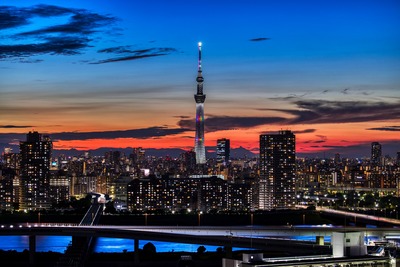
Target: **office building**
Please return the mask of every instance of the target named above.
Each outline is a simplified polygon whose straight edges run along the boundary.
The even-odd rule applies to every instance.
[[[260,171],[259,194],[259,209],[263,210],[278,209],[286,209],[295,207],[295,177],[296,173],[295,162],[295,135],[290,131],[281,131],[277,134],[270,134],[260,135]]]
[[[131,166],[138,170],[145,167],[145,150],[141,147],[137,147],[139,148],[133,148],[132,154],[130,154]]]
[[[130,211],[149,211],[163,209],[168,210],[173,212],[192,211],[196,210],[208,213],[213,212],[230,210],[235,211],[250,211],[253,194],[252,185],[248,183],[234,184],[214,176],[209,177],[195,178],[165,178],[135,179],[128,183],[127,188],[127,206]]]
[[[52,204],[56,204],[62,202],[69,201],[70,199],[71,178],[66,171],[62,170],[52,170],[51,169],[50,174],[49,198]]]
[[[217,164],[226,166],[229,164],[230,154],[230,140],[228,139],[222,138],[224,139],[218,139],[217,142],[217,147],[216,151],[217,155]]]
[[[375,166],[380,165],[382,156],[382,147],[380,143],[376,142],[372,142],[371,145],[371,164]]]
[[[50,208],[49,190],[50,188],[50,176],[49,172],[52,148],[52,142],[48,136],[43,136],[37,132],[29,132],[27,135],[27,140],[20,143],[21,165],[20,164],[21,184],[21,202],[20,209],[27,210],[47,209]]]
[[[15,207],[16,202],[17,202],[15,198],[13,182],[15,175],[16,177],[15,170],[10,168],[6,168],[4,169],[0,169],[0,209],[3,210],[7,210],[12,211]]]

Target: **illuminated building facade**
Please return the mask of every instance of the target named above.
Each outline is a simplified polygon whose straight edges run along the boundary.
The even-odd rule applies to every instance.
[[[236,184],[230,183],[222,179],[213,176],[202,178],[171,178],[135,179],[127,184],[127,202],[128,210],[133,211],[148,211],[162,209],[178,212],[184,210],[189,212],[194,210],[206,212],[233,210],[234,211],[246,211],[250,210],[252,198],[252,188],[250,184]]]
[[[7,169],[0,170],[0,209],[3,210],[10,210],[10,211],[14,209],[14,203],[18,201],[14,197],[14,190],[13,181],[15,176],[15,170],[14,170],[10,168],[5,168]]]
[[[143,211],[148,211],[160,209],[165,209],[173,211],[187,210],[193,210],[197,209],[198,188],[201,180],[193,178],[175,178],[171,179],[135,179],[127,185],[127,202],[128,210],[132,211],[136,210]]]
[[[259,209],[263,210],[295,208],[295,177],[296,173],[295,148],[295,135],[290,131],[280,131],[278,134],[260,135],[260,172],[259,195]]]
[[[204,79],[202,75],[201,56],[201,49],[202,45],[200,42],[198,45],[199,56],[198,59],[198,72],[196,80],[197,82],[197,92],[194,96],[196,104],[196,129],[195,142],[196,164],[205,164],[206,162],[205,148],[204,137],[204,104],[206,96],[203,92],[203,83]]]
[[[371,145],[371,162],[373,166],[375,166],[380,165],[382,156],[382,147],[380,143],[376,142],[372,142]]]
[[[202,178],[200,184],[198,192],[198,209],[205,212],[216,211],[220,211],[227,210],[228,196],[228,189],[226,181],[216,177],[211,177],[209,178]]]
[[[50,181],[49,194],[50,202],[53,204],[65,201],[69,201],[70,197],[70,190],[71,180],[67,172],[63,170],[51,170],[50,173]]]
[[[49,137],[43,136],[37,132],[29,132],[27,135],[27,140],[24,142],[20,142],[21,166],[20,164],[21,180],[21,204],[20,209],[26,210],[45,209],[50,208],[50,201],[49,197],[50,185],[50,172],[49,174],[52,148],[52,142]]]
[[[217,156],[217,164],[220,164],[226,166],[229,164],[230,154],[230,140],[228,139],[222,138],[224,139],[218,139],[217,142],[217,150],[216,148]]]

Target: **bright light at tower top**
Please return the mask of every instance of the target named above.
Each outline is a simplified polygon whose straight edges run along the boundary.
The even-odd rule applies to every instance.
[[[198,46],[201,47],[202,46],[202,42],[198,42]]]

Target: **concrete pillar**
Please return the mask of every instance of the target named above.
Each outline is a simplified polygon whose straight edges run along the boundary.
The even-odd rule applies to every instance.
[[[73,247],[77,245],[78,243],[79,245],[79,237],[75,236],[72,236],[72,241],[71,239],[72,245]]]
[[[225,246],[226,255],[226,259],[227,258],[231,259],[233,256],[232,251],[232,247],[231,245],[229,246]]]
[[[139,239],[134,239],[134,261],[135,265],[137,262],[138,264],[140,260],[139,257]]]
[[[316,236],[316,244],[319,245],[324,245],[324,236]]]
[[[36,236],[34,235],[30,235],[29,238],[29,266],[35,266],[35,261],[36,243]]]
[[[84,236],[72,236],[72,246],[75,247],[79,247],[83,245],[81,244],[87,244],[89,239],[88,237]]]

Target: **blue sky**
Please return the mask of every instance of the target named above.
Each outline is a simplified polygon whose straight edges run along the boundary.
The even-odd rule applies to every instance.
[[[371,141],[378,141],[391,148],[390,153],[400,149],[400,107],[400,3],[396,1],[228,1],[117,1],[5,1],[0,2],[0,142],[3,147],[17,143],[23,133],[33,129],[56,136],[55,149],[75,148],[85,150],[105,146],[118,148],[140,146],[190,149],[193,145],[195,106],[193,96],[196,90],[197,42],[203,41],[203,72],[205,79],[204,89],[207,96],[205,106],[206,128],[206,146],[213,147],[217,138],[231,138],[231,145],[257,151],[259,133],[289,129],[297,132],[298,152],[303,153],[336,152],[341,151],[359,155],[367,153]]]

